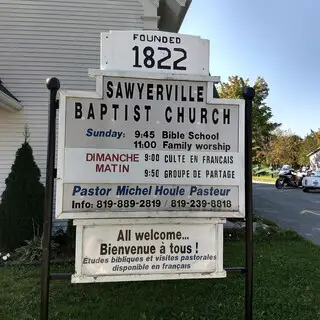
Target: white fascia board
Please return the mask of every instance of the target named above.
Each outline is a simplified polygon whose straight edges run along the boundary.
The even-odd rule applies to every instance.
[[[0,108],[4,109],[11,112],[15,112],[20,111],[23,107],[18,101],[12,98],[6,94],[4,92],[0,91]]]
[[[193,75],[175,74],[169,74],[153,72],[128,71],[111,70],[88,69],[88,75],[93,78],[98,77],[103,77],[136,78],[148,79],[165,80],[170,80],[191,81],[195,81],[212,82],[216,84],[220,83],[220,76]],[[213,86],[212,89],[213,91]]]
[[[185,16],[191,4],[192,0],[176,0],[166,1],[164,0],[164,7],[163,16],[161,16],[160,21],[162,17],[163,23],[163,25],[160,24],[159,30],[164,29],[170,32],[178,32],[181,26]]]

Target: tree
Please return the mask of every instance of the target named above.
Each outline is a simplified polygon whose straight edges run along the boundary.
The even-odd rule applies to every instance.
[[[302,165],[309,165],[309,159],[307,155],[317,149],[320,145],[320,131],[314,132],[316,131],[311,130],[311,132],[304,138],[300,149],[299,156],[299,163]]]
[[[28,141],[29,137],[28,129],[26,127],[24,135],[24,141],[21,147],[17,150],[15,159],[10,172],[5,182],[6,187],[1,197],[0,210],[0,248],[10,251],[24,244],[24,240],[30,240],[34,235],[34,228],[37,227],[40,233],[42,230],[44,203],[44,187],[40,180],[41,173],[34,159],[33,152],[31,147]]]
[[[253,153],[254,160],[258,157],[264,156],[264,147],[271,139],[273,131],[281,126],[281,123],[272,122],[271,120],[273,116],[271,109],[265,102],[266,99],[269,93],[269,88],[267,83],[262,77],[258,77],[253,86],[255,90],[255,95],[253,103],[252,117]],[[244,87],[249,85],[249,79],[244,79],[238,76],[230,76],[227,83],[221,83],[219,87],[217,88],[220,98],[229,98],[233,99],[242,98],[242,91]],[[258,153],[259,150],[263,152]]]
[[[314,136],[316,140],[317,145],[319,148],[320,144],[320,129],[317,130],[319,131],[313,131],[311,130],[314,135]]]
[[[299,160],[299,154],[303,140],[297,135],[293,134],[288,131],[280,133],[271,140],[266,148],[266,159],[268,163],[274,166],[278,167],[284,164],[288,164],[294,167],[298,167],[300,165]]]

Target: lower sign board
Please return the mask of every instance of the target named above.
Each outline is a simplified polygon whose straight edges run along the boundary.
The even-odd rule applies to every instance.
[[[76,256],[76,272],[72,277],[72,283],[99,282],[134,281],[170,279],[207,278],[221,278],[226,277],[226,273],[223,269],[223,224],[226,220],[217,218],[209,219],[181,219],[159,220],[154,219],[116,220],[75,220],[74,223],[77,227]]]

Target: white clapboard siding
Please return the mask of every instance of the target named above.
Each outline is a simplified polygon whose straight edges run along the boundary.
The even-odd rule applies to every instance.
[[[0,0],[0,77],[4,86],[16,96],[24,107],[23,111],[12,113],[0,109],[0,195],[3,191],[5,179],[10,171],[17,150],[23,141],[24,124],[28,124],[31,135],[30,140],[36,161],[42,172],[42,182],[45,183],[48,105],[49,94],[45,82],[48,77],[55,76],[59,78],[62,89],[95,90],[95,80],[88,77],[88,68],[99,69],[100,33],[112,29],[142,29],[144,11],[140,1],[136,0],[32,0]],[[55,225],[61,222],[56,220]]]

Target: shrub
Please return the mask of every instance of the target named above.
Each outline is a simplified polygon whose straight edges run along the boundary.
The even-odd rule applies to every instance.
[[[31,262],[40,261],[42,260],[43,252],[43,236],[38,235],[40,234],[35,234],[31,240],[25,240],[26,245],[20,247],[16,249],[15,250],[15,257],[21,262]],[[57,254],[57,250],[59,246],[58,244],[53,241],[51,241],[51,258],[55,258]]]
[[[24,134],[24,141],[21,147],[17,150],[15,159],[10,172],[5,182],[6,187],[1,197],[0,212],[0,249],[8,251],[12,251],[24,244],[25,239],[33,239],[33,222],[37,225],[41,235],[42,231],[44,204],[44,193],[45,189],[43,185],[40,181],[41,173],[34,159],[33,151],[28,141],[29,135],[27,127]]]

